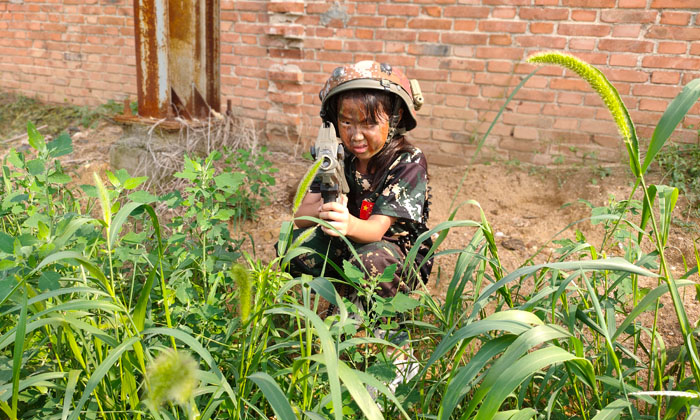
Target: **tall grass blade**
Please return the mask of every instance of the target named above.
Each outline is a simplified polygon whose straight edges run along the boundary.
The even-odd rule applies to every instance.
[[[599,412],[596,415],[592,420],[613,420],[619,418],[621,412],[630,406],[629,402],[623,399],[617,399],[609,404]]]
[[[510,410],[502,412],[498,412],[494,417],[493,420],[528,420],[537,415],[537,411],[532,408],[526,408],[519,410]]]
[[[354,370],[349,367],[343,362],[339,360],[338,365],[338,374],[346,388],[360,408],[364,415],[364,417],[370,420],[383,420],[383,416],[377,405],[367,390],[365,386],[354,373]]]
[[[108,239],[108,246],[112,248],[120,232],[122,226],[134,210],[135,210],[143,205],[142,203],[129,202],[121,208],[112,221],[110,231],[110,235]]]
[[[568,361],[576,359],[576,356],[558,347],[554,346],[538,350],[527,354],[509,366],[503,372],[485,397],[475,417],[475,420],[483,420],[492,419],[500,406],[510,393],[528,377],[534,374],[543,368],[549,365]]]
[[[321,318],[309,309],[298,305],[292,305],[268,310],[267,309],[266,314],[287,314],[291,316],[296,316],[300,313],[310,321],[319,337],[324,362],[327,370],[334,416],[336,420],[342,420],[342,395],[338,373],[338,365],[339,359],[334,345],[334,341],[327,326]]]
[[[23,295],[22,306],[16,329],[16,336],[20,339],[16,339],[14,344],[12,376],[12,395],[11,399],[12,413],[12,420],[16,420],[17,416],[19,389],[19,378],[21,370],[23,352],[24,348],[25,334],[27,322],[27,291]]]
[[[142,331],[145,326],[145,319],[147,306],[152,288],[156,275],[156,268],[154,267],[149,273],[140,293],[137,303],[135,306],[132,318],[136,326],[138,331]]]
[[[669,291],[668,285],[664,283],[647,293],[647,294],[629,313],[622,323],[617,328],[615,332],[610,338],[614,342],[641,313],[649,309],[651,305],[655,303],[658,298]],[[677,287],[693,286],[697,283],[689,280],[677,280],[676,283]]]
[[[457,405],[472,388],[473,382],[476,377],[491,359],[505,350],[508,346],[514,342],[517,337],[512,335],[505,335],[486,342],[465,366],[459,368],[450,380],[440,403],[440,407],[438,413],[438,420],[446,420],[450,419]]]
[[[289,402],[277,383],[275,381],[269,374],[262,372],[258,372],[248,376],[262,391],[265,397],[270,404],[277,418],[281,420],[297,420],[296,416]]]
[[[86,385],[82,395],[75,408],[70,415],[69,420],[74,420],[78,418],[84,405],[99,383],[120,358],[122,354],[140,340],[140,337],[131,337],[123,342],[118,346],[110,351],[107,356],[94,371],[91,375]]]
[[[700,97],[700,79],[694,79],[686,85],[683,89],[673,100],[669,105],[659,121],[653,133],[642,167],[642,173],[645,173],[651,163],[656,155],[682,120],[693,105],[697,102]]]
[[[660,226],[661,246],[665,247],[667,243],[670,227],[672,220],[672,213],[677,201],[679,193],[679,189],[663,185],[658,185],[657,188],[659,200],[660,220],[659,218]]]
[[[426,363],[419,376],[423,375],[431,365],[441,358],[455,346],[464,340],[470,339],[484,333],[491,331],[503,331],[512,334],[520,335],[531,328],[529,324],[541,325],[542,321],[534,314],[527,312],[515,310],[507,310],[509,311],[497,312],[482,320],[477,321],[463,327],[451,334],[445,336],[434,350],[430,358]]]
[[[62,413],[61,420],[67,420],[73,400],[73,397],[76,387],[81,371],[76,369],[74,369],[69,372],[68,380],[65,391],[63,399],[63,408]]]

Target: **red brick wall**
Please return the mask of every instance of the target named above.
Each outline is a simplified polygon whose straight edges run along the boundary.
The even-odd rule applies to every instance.
[[[514,86],[533,68],[522,61],[532,53],[552,49],[569,52],[597,66],[617,87],[635,122],[641,139],[648,139],[665,107],[687,82],[700,76],[700,2],[696,0],[503,0],[305,1],[221,1],[221,78],[223,102],[231,98],[236,113],[256,121],[271,143],[286,148],[297,145],[304,149],[314,139],[319,122],[317,93],[326,77],[337,65],[367,59],[385,61],[404,69],[410,78],[419,78],[427,103],[419,113],[419,126],[410,137],[426,151],[432,164],[465,164],[475,149],[474,139],[479,139]],[[135,98],[135,80],[132,0],[5,0],[0,5],[0,87],[51,101],[93,105],[112,99]],[[618,161],[624,152],[615,126],[597,95],[583,81],[556,67],[543,68],[520,90],[487,140],[484,156],[548,164],[563,157],[568,162],[592,156],[605,161]],[[683,125],[696,127],[677,131],[675,138],[686,142],[697,141],[700,107],[696,106]]]

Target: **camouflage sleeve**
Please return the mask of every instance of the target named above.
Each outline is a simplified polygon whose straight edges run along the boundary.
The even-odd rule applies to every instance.
[[[401,219],[406,219],[422,223],[423,212],[427,191],[427,165],[424,155],[417,149],[412,153],[404,153],[390,166],[388,175],[384,184],[379,187],[379,194],[376,200],[372,213],[385,215]]]

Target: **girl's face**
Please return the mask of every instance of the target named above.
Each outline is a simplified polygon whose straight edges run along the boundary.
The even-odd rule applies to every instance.
[[[343,98],[340,102],[339,106],[338,117],[339,133],[342,141],[348,150],[356,156],[361,163],[361,167],[365,167],[370,158],[380,151],[386,142],[389,130],[389,117],[385,111],[380,109],[375,119],[368,115],[366,108],[360,99],[350,98]]]

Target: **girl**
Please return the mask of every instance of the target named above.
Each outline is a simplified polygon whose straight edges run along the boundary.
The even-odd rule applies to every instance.
[[[294,259],[291,265],[293,274],[305,273],[317,276],[321,275],[326,254],[338,267],[343,267],[343,260],[347,260],[373,278],[382,274],[387,267],[396,264],[397,268],[392,280],[380,283],[376,293],[383,297],[393,297],[398,291],[407,292],[416,288],[418,278],[425,283],[430,273],[432,261],[428,261],[416,272],[433,242],[429,239],[423,242],[412,267],[404,267],[404,260],[420,234],[427,231],[428,208],[427,163],[422,151],[407,142],[403,134],[416,127],[415,111],[419,109],[423,100],[416,81],[409,81],[402,72],[386,64],[363,60],[353,65],[336,68],[320,92],[322,120],[334,123],[345,150],[345,174],[350,190],[339,202],[322,203],[319,181],[312,184],[295,216],[312,216],[326,221],[338,231],[318,225],[302,245],[314,249],[317,253],[303,255]],[[351,241],[361,261],[356,261],[345,243],[338,235],[343,235]],[[300,228],[307,228],[315,225],[310,221],[296,219],[295,224]],[[298,236],[305,229],[297,229],[294,236]],[[340,289],[339,294],[349,296]]]

